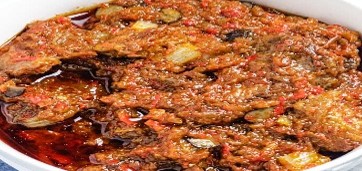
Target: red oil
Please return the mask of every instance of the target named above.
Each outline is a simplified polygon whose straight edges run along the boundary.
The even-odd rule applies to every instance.
[[[101,125],[90,118],[100,114],[101,109],[89,109],[79,113],[75,116],[62,122],[50,126],[38,128],[29,128],[16,124],[10,124],[4,114],[6,111],[6,105],[12,105],[1,102],[2,110],[3,115],[0,116],[0,136],[1,140],[15,149],[29,156],[46,163],[52,165],[68,170],[76,170],[79,168],[90,164],[89,155],[100,151],[106,148],[109,149],[113,147],[103,144],[94,143],[95,140],[103,138],[102,137]],[[39,77],[34,80],[43,81],[38,78],[49,79],[55,79],[54,84],[63,82],[78,84],[77,80],[80,79],[92,85],[96,86],[97,94],[102,95],[108,94],[104,84],[108,80],[92,78],[91,70],[78,73],[62,72],[58,75],[53,73],[45,76]]]

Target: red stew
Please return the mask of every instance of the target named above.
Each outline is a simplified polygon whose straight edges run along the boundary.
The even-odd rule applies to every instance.
[[[115,0],[106,4],[102,4],[87,12],[69,16],[60,16],[46,20],[30,23],[25,30],[0,49],[0,95],[2,115],[0,122],[2,140],[25,154],[47,163],[64,169],[85,171],[92,170],[185,170],[189,171],[252,170],[304,170],[327,162],[361,145],[362,141],[362,95],[362,75],[358,68],[360,64],[359,48],[361,44],[358,33],[339,25],[329,25],[314,19],[285,14],[276,10],[245,2],[228,0]]]

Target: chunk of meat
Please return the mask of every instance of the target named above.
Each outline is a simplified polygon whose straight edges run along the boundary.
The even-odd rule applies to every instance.
[[[0,84],[2,84],[9,80],[9,76],[5,73],[4,72],[0,72]]]
[[[136,30],[131,27],[128,27],[119,32],[118,36],[116,36],[108,41],[99,44],[95,46],[95,50],[99,52],[108,54],[112,56],[119,57],[137,57],[150,58],[156,61],[161,61],[165,59],[167,55],[175,51],[179,44],[191,43],[198,48],[198,50],[206,55],[214,55],[221,54],[229,49],[226,44],[219,41],[214,37],[206,35],[200,34],[199,35],[200,31],[192,28],[178,27],[170,27],[162,25],[157,28],[153,28],[145,29],[141,31]]]
[[[63,17],[59,17],[45,21],[38,21],[28,25],[27,29],[2,49],[2,53],[0,55],[0,70],[11,75],[16,76],[27,74],[38,74],[46,72],[52,67],[59,64],[61,59],[80,57],[84,58],[88,57],[92,57],[97,54],[92,50],[93,42],[87,31],[78,28],[70,23],[70,19]]]
[[[121,149],[94,154],[91,157],[94,162],[108,168],[116,167],[122,164],[128,164],[134,169],[141,169],[138,167],[134,166],[134,159],[141,163],[142,168],[152,165],[154,162],[159,163],[158,169],[165,167],[162,161],[169,161],[173,167],[178,166],[190,169],[195,167],[201,169],[205,169],[211,165],[221,167],[230,168],[236,170],[256,170],[260,169],[262,164],[270,160],[275,160],[272,156],[282,156],[301,151],[310,151],[312,147],[302,142],[294,142],[286,140],[275,141],[274,137],[270,134],[267,136],[259,130],[249,131],[246,125],[218,126],[212,126],[201,128],[189,129],[182,126],[173,127],[164,125],[156,121],[152,122],[147,121],[146,125],[153,129],[164,128],[157,131],[159,140],[144,146],[138,146],[135,148],[127,150]],[[195,145],[195,141],[190,141],[190,139],[212,143],[212,145],[202,146]],[[324,161],[328,161],[328,158],[323,156]],[[303,165],[304,169],[312,166]],[[196,165],[188,165],[195,162],[199,164]]]
[[[140,107],[148,109],[153,109],[157,108],[162,109],[170,109],[175,116],[188,120],[190,122],[195,122],[205,124],[228,123],[233,121],[239,118],[244,116],[245,112],[251,110],[253,106],[243,103],[243,106],[232,105],[226,102],[217,103],[209,104],[199,96],[195,96],[195,92],[191,92],[189,90],[174,92],[150,91],[150,89],[137,89],[138,93],[130,91],[124,91],[119,93],[115,93],[109,96],[102,97],[101,100],[115,108],[133,108]]]
[[[331,90],[316,96],[310,96],[308,99],[297,102],[293,107],[301,117],[297,120],[298,124],[303,125],[303,129],[306,133],[302,135],[309,137],[315,145],[326,149],[330,151],[341,151],[345,152],[357,147],[362,141],[362,129],[360,125],[362,124],[362,108],[359,103],[361,99],[358,97],[362,90],[361,87],[352,91],[350,90]]]
[[[116,80],[113,84],[115,89],[120,89],[133,90],[137,88],[148,88],[168,92],[172,92],[178,89],[185,88],[191,88],[200,89],[204,86],[204,82],[207,82],[207,78],[206,75],[199,73],[190,71],[183,74],[177,74],[166,70],[165,67],[168,68],[167,63],[154,63],[149,61],[139,60],[131,64],[127,65],[124,69],[122,67],[122,75],[118,75],[112,79]],[[119,73],[119,70],[114,71]],[[193,76],[192,74],[198,74]]]
[[[103,93],[102,85],[94,81],[88,82],[80,80],[57,80],[53,78],[49,78],[41,82],[31,85],[25,87],[25,91],[17,96],[11,97],[6,97],[6,91],[1,99],[10,104],[6,108],[8,117],[11,118],[11,123],[21,124],[28,127],[38,127],[51,125],[64,120],[73,116],[78,112],[84,109],[95,107],[97,107],[96,99]],[[9,84],[8,89],[14,85]]]

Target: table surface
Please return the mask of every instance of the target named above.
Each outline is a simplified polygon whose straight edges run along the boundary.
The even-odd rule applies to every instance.
[[[5,163],[0,160],[0,171],[16,171],[15,169]],[[349,171],[362,171],[362,164],[360,164],[360,165]]]

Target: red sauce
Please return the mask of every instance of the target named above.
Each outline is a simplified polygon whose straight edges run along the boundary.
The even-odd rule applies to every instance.
[[[15,149],[29,156],[51,165],[63,168],[69,170],[75,170],[80,167],[90,164],[89,155],[106,148],[103,144],[93,144],[89,142],[102,136],[102,126],[100,122],[90,119],[90,117],[95,117],[98,113],[99,110],[93,109],[88,109],[87,111],[81,112],[72,118],[66,120],[57,124],[45,127],[32,129],[21,125],[11,124],[7,121],[6,115],[0,115],[0,136],[1,140]],[[66,72],[62,72],[62,74],[52,79],[56,79],[55,84],[59,81],[73,81],[80,79],[91,78],[92,74],[86,72],[75,74]],[[90,84],[97,86],[98,90],[101,93],[105,94],[105,87],[98,83],[99,84]],[[2,109],[2,113],[6,112],[6,105],[12,105],[1,102]],[[88,79],[89,82],[99,82],[95,79],[92,80]],[[107,148],[113,148],[111,143]],[[88,129],[82,129],[84,125],[84,127],[88,126]],[[98,81],[104,81],[108,84],[103,78]]]

